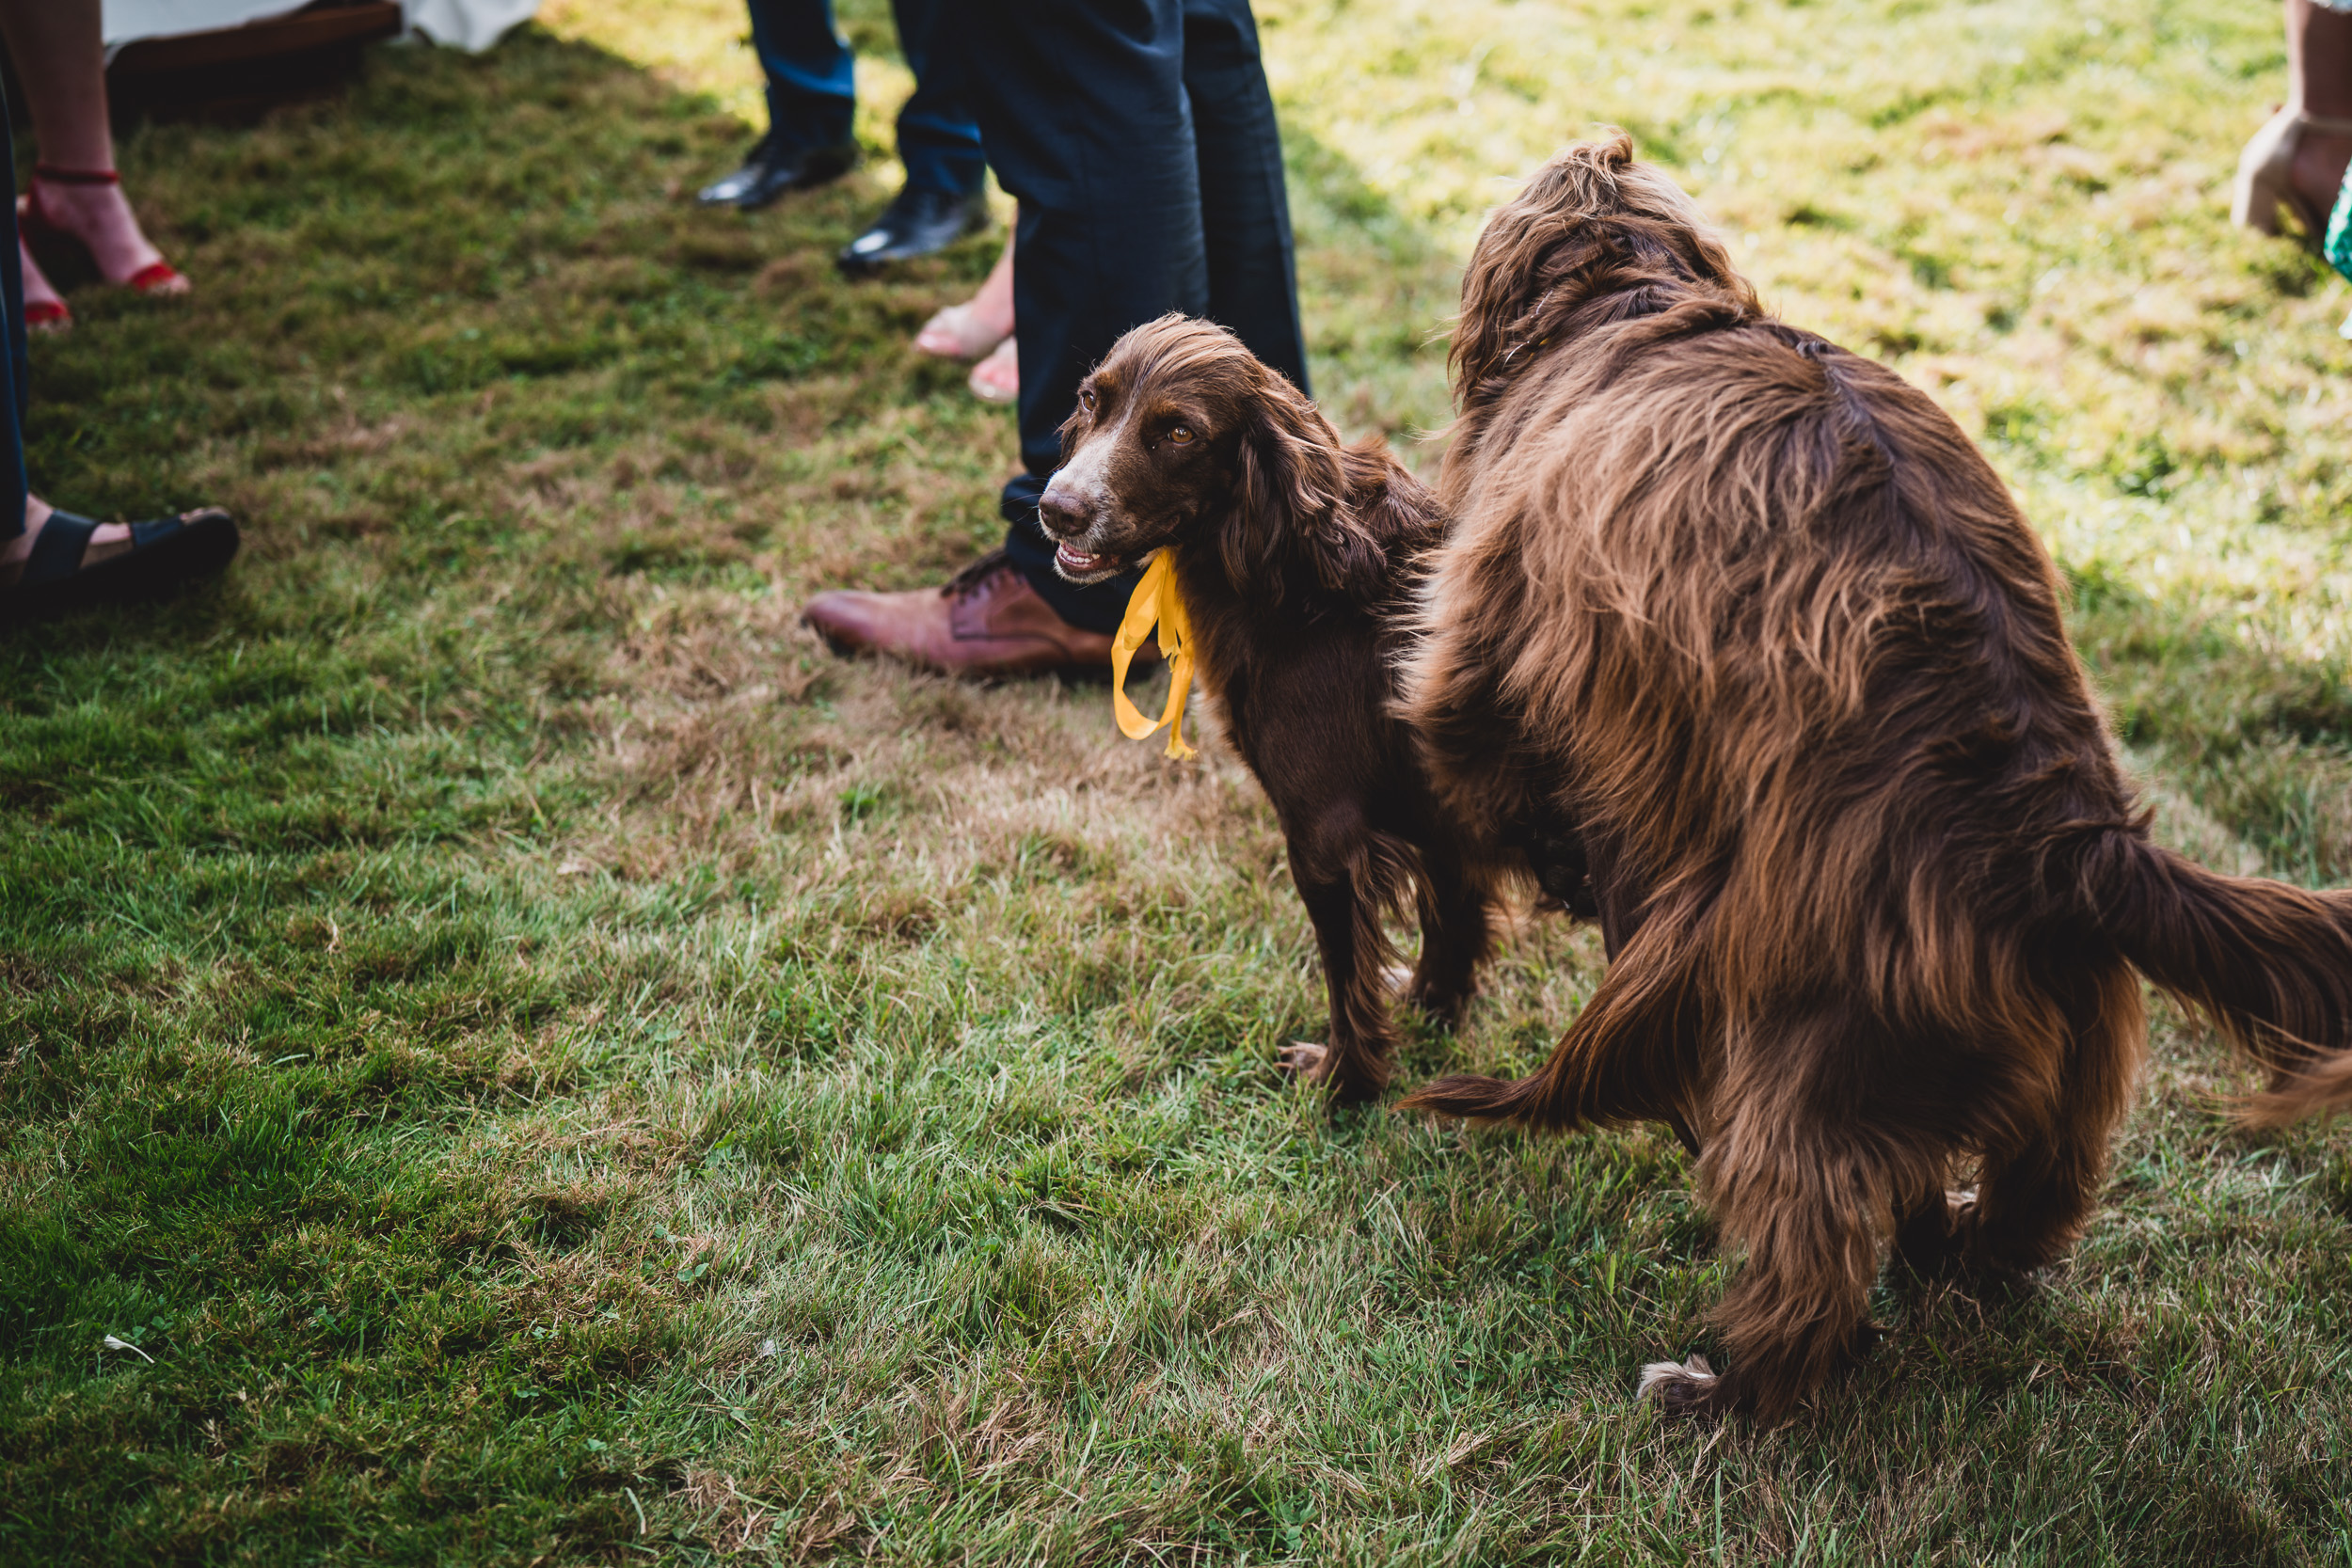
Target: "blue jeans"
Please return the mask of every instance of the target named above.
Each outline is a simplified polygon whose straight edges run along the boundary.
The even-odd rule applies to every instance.
[[[747,0],[755,44],[765,73],[771,135],[780,150],[838,145],[850,139],[855,107],[853,55],[834,27],[831,0]],[[952,50],[934,53],[931,47],[941,0],[894,0],[893,8],[902,52],[916,80],[915,89],[897,119],[898,151],[910,187],[969,195],[980,190],[986,166],[977,125],[965,104],[963,60]]]

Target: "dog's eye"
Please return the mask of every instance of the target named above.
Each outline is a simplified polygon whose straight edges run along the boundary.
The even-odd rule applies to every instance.
[[[1081,387],[1078,395],[1079,404],[1083,410],[1090,414],[1095,410],[1097,403],[1097,395],[1091,387]]]
[[[1180,424],[1169,428],[1165,438],[1177,445],[1190,444],[1195,438],[1195,435],[1189,427]]]

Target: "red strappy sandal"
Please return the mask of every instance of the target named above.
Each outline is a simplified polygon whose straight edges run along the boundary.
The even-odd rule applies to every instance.
[[[40,198],[40,184],[44,181],[55,184],[93,186],[120,185],[119,171],[66,169],[44,163],[36,165],[32,185],[19,203],[20,223],[27,234],[69,239],[90,252],[89,244],[77,232],[60,223],[45,210]],[[185,286],[181,273],[160,258],[121,279],[108,279],[145,294],[167,291],[177,281]]]
[[[19,237],[20,269],[23,287],[24,322],[28,330],[39,332],[63,332],[71,327],[72,321],[70,309],[40,270],[37,261]]]

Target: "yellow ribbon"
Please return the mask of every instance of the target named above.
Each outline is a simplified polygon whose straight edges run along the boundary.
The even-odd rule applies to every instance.
[[[1182,737],[1182,721],[1192,677],[1191,629],[1176,581],[1172,548],[1161,547],[1135,591],[1112,645],[1114,715],[1122,733],[1130,739],[1145,739],[1163,725],[1170,726],[1166,756],[1184,761],[1197,753]],[[1157,623],[1157,641],[1170,670],[1171,683],[1165,712],[1157,721],[1148,720],[1126,696],[1123,688],[1131,659]]]

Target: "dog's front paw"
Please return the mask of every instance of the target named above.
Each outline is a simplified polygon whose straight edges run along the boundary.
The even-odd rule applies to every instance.
[[[1637,1389],[1637,1401],[1654,1403],[1663,1416],[1700,1417],[1720,1412],[1723,1384],[1705,1356],[1693,1354],[1687,1361],[1652,1363],[1643,1366]]]
[[[1367,1069],[1359,1059],[1336,1052],[1327,1045],[1295,1040],[1278,1053],[1278,1064],[1284,1071],[1323,1089],[1334,1105],[1359,1104],[1376,1099],[1383,1089],[1383,1080],[1376,1069]]]
[[[1473,989],[1456,979],[1423,976],[1416,974],[1403,992],[1404,1000],[1441,1025],[1449,1028],[1457,1027],[1468,1008]]]
[[[1318,1082],[1327,1071],[1330,1053],[1327,1045],[1294,1040],[1277,1053],[1278,1066],[1284,1071],[1311,1082]]]

